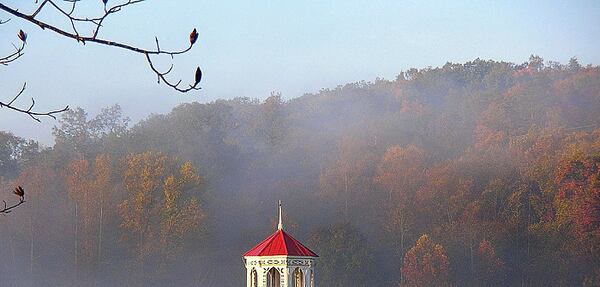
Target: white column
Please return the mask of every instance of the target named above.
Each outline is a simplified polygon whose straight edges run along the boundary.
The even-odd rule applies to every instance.
[[[257,268],[257,287],[266,287],[267,274],[263,271],[265,271],[264,268]]]
[[[281,269],[283,270],[282,271],[280,275],[280,284],[282,287],[286,286],[290,286],[290,281],[291,281],[289,277],[290,271],[289,273],[289,268],[285,267]]]
[[[251,277],[252,273],[251,275],[252,271],[251,273],[252,268],[248,267],[246,267],[247,269],[247,287],[252,287],[251,285],[251,281],[252,279]]]

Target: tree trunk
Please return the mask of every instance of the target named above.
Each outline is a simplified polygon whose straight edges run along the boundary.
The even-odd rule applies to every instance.
[[[527,210],[527,225],[525,229],[526,237],[527,250],[526,257],[526,262],[529,262],[530,258],[530,244],[529,227],[531,224],[531,197],[529,196],[529,192],[528,190],[527,205],[528,203]],[[526,284],[530,287],[529,276],[527,271],[525,272],[526,276]]]
[[[139,243],[139,249],[140,267],[140,283],[142,283],[144,278],[144,263],[143,244],[143,230],[140,230]]]
[[[348,189],[349,191],[348,184],[348,177],[347,172],[344,173],[345,191],[345,214],[346,218],[348,215],[348,196],[349,198]]]
[[[31,280],[34,281],[33,267],[34,263],[34,240],[33,221],[33,215],[30,215],[29,223],[30,225],[30,262],[29,271]]]
[[[450,202],[450,196],[451,198],[450,192],[448,189],[446,192],[447,199],[446,197],[447,202],[446,209],[447,220],[449,225],[451,224],[451,220],[450,207],[451,203]]]
[[[78,205],[76,201],[75,204],[75,268],[74,273],[75,279],[74,286],[78,286],[78,272],[79,268],[78,261]]]
[[[102,256],[102,245],[103,217],[103,202],[102,198],[100,204],[99,228],[98,243],[97,264],[96,280],[95,281],[97,286],[101,273],[101,269],[102,259],[101,254]]]
[[[473,282],[474,280],[474,258],[473,241],[472,234],[470,234],[469,237],[469,242],[470,260],[470,281]]]
[[[11,251],[11,255],[13,270],[15,270],[16,266],[17,266],[16,261],[15,249],[16,249],[14,245],[14,235],[11,235],[10,238]],[[17,274],[17,272],[13,272],[13,277],[12,275],[13,282],[13,286],[17,286],[17,280],[15,274]]]
[[[404,280],[402,271],[404,255],[405,255],[404,246],[404,239],[405,235],[404,224],[404,212],[402,208],[401,212],[401,216],[400,229],[401,229],[400,234],[401,238],[400,242],[401,246],[400,245],[401,257],[401,262],[400,283],[403,284],[404,284]]]

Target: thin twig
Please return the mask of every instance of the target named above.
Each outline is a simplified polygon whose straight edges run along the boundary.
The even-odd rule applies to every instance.
[[[25,114],[29,116],[34,120],[38,122],[42,122],[38,117],[48,117],[56,119],[55,115],[69,110],[69,105],[63,108],[58,110],[53,110],[46,112],[37,112],[32,110],[35,105],[35,101],[32,97],[32,102],[30,106],[26,109],[20,108],[13,105],[13,104],[24,92],[26,88],[26,83],[24,83],[21,89],[17,94],[10,102],[6,103],[0,102],[0,108],[5,107],[18,112]]]
[[[17,207],[26,202],[24,199],[25,198],[20,198],[18,203],[17,201],[17,203],[10,206],[7,206],[7,203],[4,199],[3,202],[4,206],[1,210],[0,208],[0,214],[7,214],[13,211],[11,210]]]
[[[173,65],[170,66],[169,69],[164,72],[161,72],[156,69],[151,59],[149,54],[146,54],[146,58],[150,68],[157,75],[158,79],[158,83],[162,82],[171,87],[177,91],[184,93],[188,92],[192,90],[198,90],[202,89],[197,85],[200,83],[196,83],[193,85],[189,85],[189,87],[183,89],[179,87],[180,83],[181,85],[182,79],[175,83],[172,83],[165,78],[165,76],[169,74],[172,70],[173,69]],[[157,42],[157,47],[158,45],[158,40]]]
[[[0,58],[0,65],[4,65],[5,66],[21,57],[24,54],[23,51],[26,43],[22,42],[20,47],[17,47],[17,46],[13,44],[14,49],[15,47],[15,52],[6,56]]]

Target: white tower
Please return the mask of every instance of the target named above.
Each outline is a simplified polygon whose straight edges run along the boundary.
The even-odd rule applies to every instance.
[[[314,269],[315,259],[319,256],[288,234],[283,231],[281,201],[279,201],[279,218],[277,231],[244,254],[244,260],[247,271],[247,287],[315,287],[314,275]]]

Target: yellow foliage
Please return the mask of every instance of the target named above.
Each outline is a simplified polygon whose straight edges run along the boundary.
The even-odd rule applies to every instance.
[[[202,179],[198,174],[196,169],[189,161],[178,166],[177,160],[155,152],[147,152],[128,156],[124,163],[124,183],[127,194],[126,198],[119,206],[122,222],[121,226],[125,231],[124,238],[135,246],[140,263],[153,258],[159,258],[157,263],[164,265],[181,251],[184,238],[190,234],[199,231],[200,224],[205,215],[201,210],[197,195],[201,190]]]

